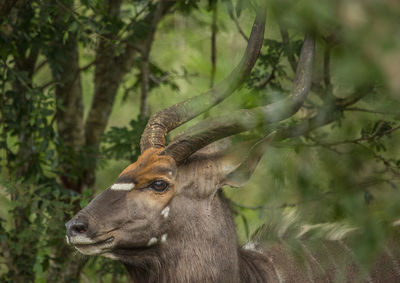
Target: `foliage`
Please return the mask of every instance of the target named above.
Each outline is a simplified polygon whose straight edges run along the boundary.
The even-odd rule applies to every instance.
[[[80,276],[94,282],[101,280],[112,282],[125,279],[121,266],[107,259],[92,258],[85,267],[87,259],[77,257],[64,243],[64,222],[114,179],[116,173],[140,154],[139,139],[148,118],[140,118],[139,107],[143,73],[142,62],[149,62],[148,102],[152,112],[194,95],[209,86],[211,62],[208,58],[210,43],[211,5],[218,5],[217,80],[229,73],[243,49],[254,12],[256,1],[171,1],[159,20],[154,36],[150,22],[154,22],[157,1],[66,0],[58,1],[20,1],[10,8],[0,5],[0,204],[0,281],[15,282],[77,281]],[[280,100],[289,96],[304,33],[313,33],[318,40],[312,90],[303,108],[291,119],[244,134],[241,138],[261,137],[272,130],[293,135],[277,141],[267,151],[252,181],[242,190],[226,190],[237,213],[240,240],[277,240],[284,226],[288,238],[294,238],[305,225],[314,225],[308,236],[318,238],[331,235],[330,227],[357,227],[365,236],[353,243],[356,256],[367,262],[380,244],[393,235],[393,223],[400,215],[399,178],[400,174],[399,137],[399,97],[400,87],[398,76],[400,41],[397,36],[399,4],[395,1],[266,1],[269,13],[264,45],[256,66],[242,89],[211,111],[209,115],[218,115],[240,108],[251,108]],[[300,131],[317,124],[312,131]],[[182,77],[176,70],[184,69]]]
[[[112,127],[104,134],[103,139],[104,147],[102,151],[105,157],[109,158],[113,158],[117,160],[121,159],[125,159],[133,162],[137,159],[140,154],[140,146],[139,148],[141,134],[143,131],[147,121],[143,121],[139,119],[140,120],[132,120],[128,123],[130,127]]]

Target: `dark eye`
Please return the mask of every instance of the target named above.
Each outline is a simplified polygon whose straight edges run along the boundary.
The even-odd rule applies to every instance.
[[[149,188],[157,192],[164,192],[168,189],[169,185],[168,183],[162,180],[157,180],[150,184]]]

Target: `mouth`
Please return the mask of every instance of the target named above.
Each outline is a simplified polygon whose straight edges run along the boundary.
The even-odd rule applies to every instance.
[[[106,252],[110,250],[114,247],[114,237],[110,237],[100,241],[95,241],[88,238],[75,238],[77,237],[71,238],[67,237],[67,242],[73,246],[81,253],[87,255],[93,255],[100,254]]]

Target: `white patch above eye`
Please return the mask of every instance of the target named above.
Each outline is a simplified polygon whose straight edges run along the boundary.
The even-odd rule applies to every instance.
[[[167,234],[163,234],[161,237],[161,242],[164,242],[162,243],[166,242],[167,238]]]
[[[157,241],[157,238],[154,237],[152,238],[148,241],[147,246],[151,246],[157,243],[158,239]]]
[[[168,205],[167,207],[165,207],[161,212],[161,216],[162,214],[164,218],[166,218],[170,215],[169,214],[170,209]]]
[[[110,189],[112,190],[121,191],[128,191],[132,190],[135,186],[135,184],[133,183],[116,183],[112,185]]]

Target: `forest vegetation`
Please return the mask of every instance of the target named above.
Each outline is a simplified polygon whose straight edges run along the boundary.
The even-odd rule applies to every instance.
[[[140,137],[150,116],[159,110],[212,88],[230,73],[243,55],[258,3],[254,0],[49,0],[2,0],[0,7],[0,282],[124,282],[126,274],[120,263],[100,257],[89,258],[78,254],[65,243],[65,222],[89,202],[91,198],[112,184],[123,169],[138,158]],[[289,95],[304,35],[311,34],[317,39],[311,91],[301,110],[289,119],[240,134],[237,139],[262,138],[268,132],[275,131],[280,135],[267,150],[251,181],[242,189],[223,188],[235,212],[240,242],[265,242],[277,240],[284,226],[289,238],[305,228],[311,238],[335,237],[339,231],[351,232],[362,236],[350,242],[356,257],[367,265],[382,243],[397,233],[400,226],[400,48],[400,2],[395,0],[338,0],[324,1],[260,0],[267,4],[267,21],[262,50],[253,71],[240,88],[218,106],[171,133],[171,137],[194,122],[242,108],[248,109],[285,99]]]

